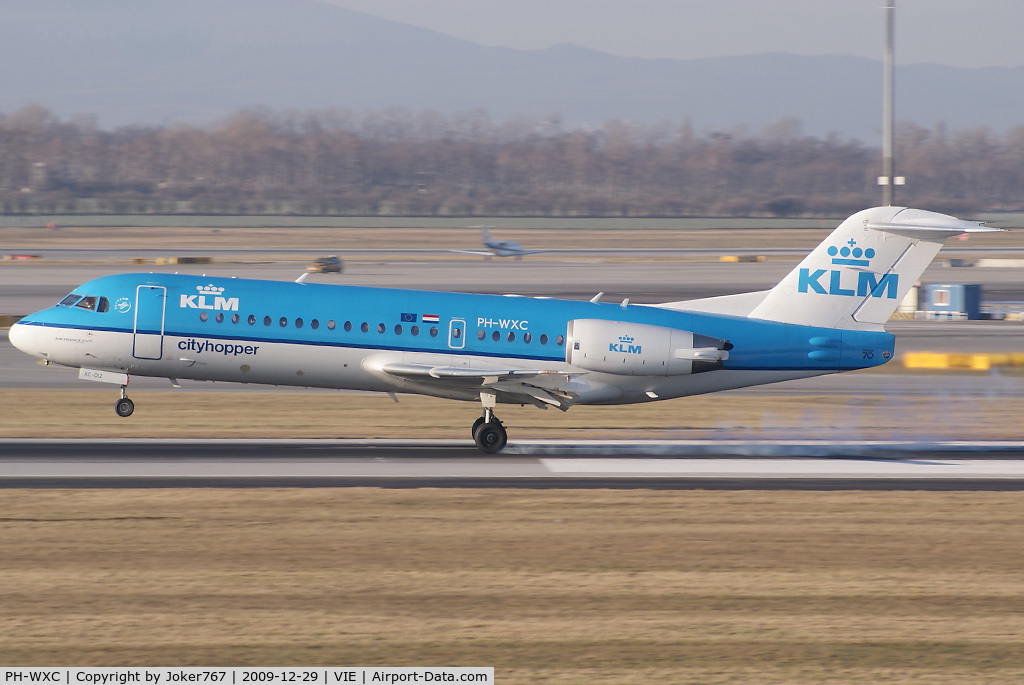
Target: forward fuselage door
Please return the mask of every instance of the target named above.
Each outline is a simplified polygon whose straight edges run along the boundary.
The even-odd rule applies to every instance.
[[[160,359],[162,355],[166,301],[166,288],[162,286],[141,285],[137,286],[134,329],[133,356],[138,359]]]

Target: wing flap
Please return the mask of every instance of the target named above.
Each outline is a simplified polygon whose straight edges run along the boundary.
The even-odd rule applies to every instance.
[[[380,370],[387,374],[415,382],[486,389],[503,397],[504,401],[534,405],[545,409],[552,406],[565,411],[574,403],[576,397],[571,393],[558,390],[553,387],[541,387],[547,382],[580,374],[561,371],[538,369],[503,368],[471,368],[436,366],[410,363],[389,363],[381,366]]]
[[[571,375],[564,372],[551,370],[511,368],[473,368],[440,366],[406,363],[390,363],[381,366],[381,370],[388,374],[414,380],[421,380],[427,378],[442,380],[446,379],[463,380],[494,379],[498,380],[534,378],[541,376],[562,376]]]

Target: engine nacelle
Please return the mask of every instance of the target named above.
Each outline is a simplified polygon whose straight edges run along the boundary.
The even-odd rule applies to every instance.
[[[567,330],[566,361],[573,366],[599,372],[624,375],[645,375],[658,376],[691,374],[722,368],[722,362],[728,358],[732,345],[726,341],[682,330],[645,324],[593,319],[578,319],[569,322]]]

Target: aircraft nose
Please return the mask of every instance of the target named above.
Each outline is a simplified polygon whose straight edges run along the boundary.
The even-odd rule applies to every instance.
[[[41,356],[37,348],[36,341],[36,327],[19,323],[15,323],[11,327],[8,333],[9,340],[15,347],[24,352],[36,356]]]

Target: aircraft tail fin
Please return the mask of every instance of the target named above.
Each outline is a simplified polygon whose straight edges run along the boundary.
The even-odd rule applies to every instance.
[[[876,329],[886,322],[936,255],[947,237],[963,233],[992,232],[1002,230],[938,213],[898,207],[878,207],[858,212],[844,221],[792,271],[750,312],[749,317],[789,323],[844,329]]]

